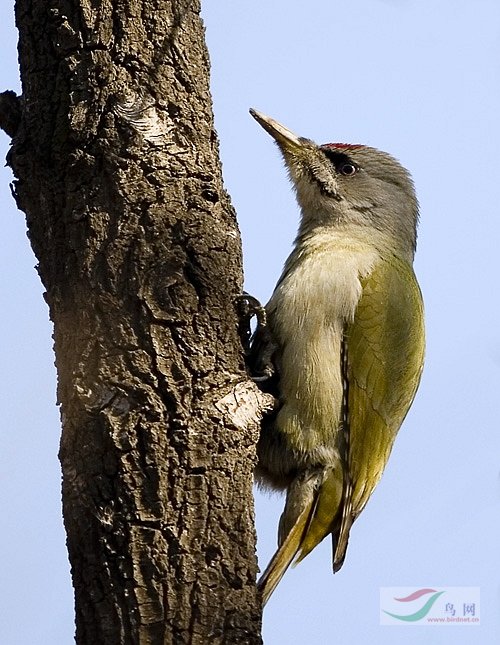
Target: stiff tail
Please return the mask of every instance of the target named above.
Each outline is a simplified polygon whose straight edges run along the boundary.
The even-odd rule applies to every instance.
[[[345,558],[348,542],[350,530],[353,522],[352,503],[352,485],[349,479],[345,484],[344,495],[344,501],[342,507],[342,515],[338,532],[332,533],[333,545],[332,543],[333,557],[333,573],[338,572],[342,566]]]
[[[307,485],[302,488],[294,484],[288,492],[287,501],[281,522],[284,535],[280,545],[258,582],[258,588],[262,596],[262,600],[265,605],[286,571],[295,559],[294,565],[299,562],[322,541],[325,536],[332,532],[337,515],[342,507],[343,491],[343,480],[342,473],[337,469],[330,469],[322,472],[314,494],[310,494],[310,490]],[[297,505],[301,508],[300,514],[296,514]],[[300,495],[303,499],[296,499]]]
[[[294,564],[297,564],[305,558],[324,538],[328,534],[335,530],[334,527],[337,523],[337,517],[339,512],[343,506],[342,502],[343,494],[343,480],[342,475],[336,468],[326,471],[320,487],[317,493],[315,507],[305,534],[303,539],[299,547],[300,552]]]
[[[313,504],[312,500],[303,510],[292,528],[276,552],[258,581],[257,587],[261,594],[263,606],[265,605],[298,552],[309,522]]]

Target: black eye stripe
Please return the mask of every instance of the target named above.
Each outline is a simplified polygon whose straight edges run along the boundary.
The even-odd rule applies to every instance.
[[[321,149],[325,155],[328,159],[335,167],[336,171],[346,176],[354,175],[357,172],[358,168],[357,164],[346,154],[342,152],[326,148]]]

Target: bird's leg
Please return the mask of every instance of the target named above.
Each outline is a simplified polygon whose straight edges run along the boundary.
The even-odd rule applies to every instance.
[[[267,322],[267,313],[265,307],[254,297],[245,292],[237,298],[237,308],[239,315],[239,333],[244,350],[246,367],[251,378],[267,391],[267,383],[273,380],[276,374],[276,369],[273,359],[276,346]],[[256,329],[252,333],[251,322],[254,316],[256,320]]]
[[[251,352],[252,337],[253,333],[251,327],[252,318],[256,316],[257,326],[266,326],[267,322],[267,317],[265,309],[261,304],[259,300],[246,292],[236,298],[236,304],[239,321],[238,329],[245,355],[248,356]]]

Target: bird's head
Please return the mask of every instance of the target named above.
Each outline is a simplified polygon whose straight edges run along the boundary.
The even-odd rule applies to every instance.
[[[292,181],[302,213],[301,233],[306,234],[319,227],[337,226],[345,230],[357,229],[368,237],[371,231],[379,238],[387,241],[388,245],[411,261],[415,252],[418,215],[418,205],[411,177],[399,162],[387,153],[365,145],[336,143],[319,145],[306,138],[299,137],[278,122],[252,109],[251,114],[264,129],[274,138],[282,153]]]

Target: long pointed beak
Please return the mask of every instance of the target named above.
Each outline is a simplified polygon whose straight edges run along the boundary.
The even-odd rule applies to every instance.
[[[281,148],[283,152],[294,152],[304,147],[304,144],[307,140],[300,138],[287,128],[278,122],[252,108],[249,111],[254,118],[275,140]]]

